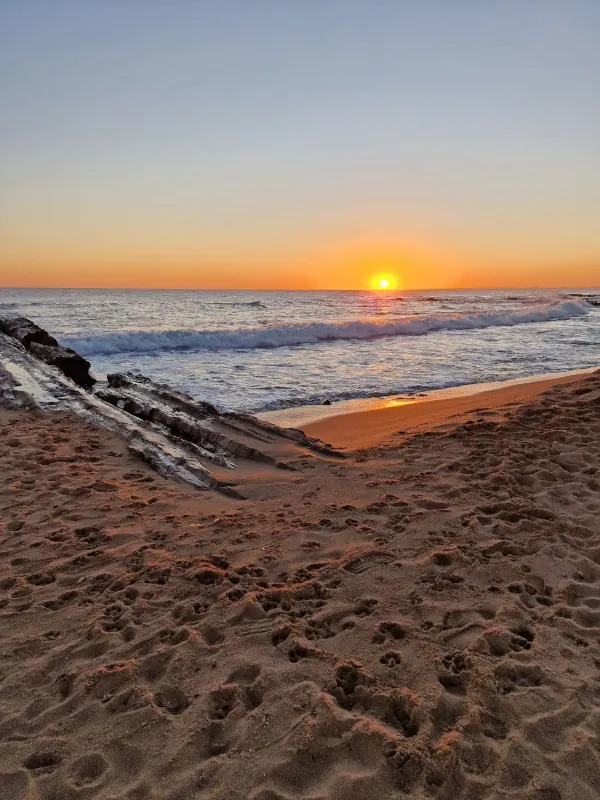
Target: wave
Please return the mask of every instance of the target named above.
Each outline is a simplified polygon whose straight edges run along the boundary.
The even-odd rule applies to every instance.
[[[0,308],[14,308],[36,306],[42,306],[50,304],[48,300],[29,300],[25,298],[18,301],[9,301],[0,303]]]
[[[366,340],[407,335],[418,336],[439,331],[454,331],[513,326],[521,324],[557,321],[585,315],[592,309],[585,300],[564,302],[526,313],[502,314],[482,313],[452,316],[446,315],[422,317],[384,322],[358,320],[335,323],[320,322],[259,328],[242,328],[231,330],[191,330],[133,331],[64,337],[62,343],[85,356],[170,350],[205,349],[241,349],[274,348],[343,340]]]
[[[586,295],[570,295],[558,292],[554,292],[546,295],[524,293],[507,295],[503,297],[486,294],[467,294],[463,296],[449,292],[443,296],[423,295],[395,296],[390,300],[429,303],[450,303],[454,305],[472,304],[475,300],[484,303],[493,303],[504,300],[510,302],[517,302],[523,304],[532,304],[539,305],[543,303],[555,303],[571,297],[581,297],[586,298]]]
[[[259,308],[265,308],[267,307],[260,299],[255,301],[240,302],[212,302],[207,305],[222,306],[239,306]]]

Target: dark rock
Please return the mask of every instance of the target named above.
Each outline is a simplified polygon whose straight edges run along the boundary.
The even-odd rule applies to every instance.
[[[0,331],[18,341],[36,357],[60,370],[78,385],[87,389],[91,388],[96,381],[89,374],[90,363],[73,350],[59,346],[57,340],[40,327],[27,318],[18,317],[16,318],[0,318]]]
[[[71,349],[58,346],[50,346],[35,342],[31,342],[29,349],[32,354],[41,360],[59,369],[68,377],[81,387],[87,389],[91,388],[96,381],[89,373],[90,363],[88,361]]]
[[[302,431],[291,428],[283,428],[247,414],[232,412],[221,412],[209,403],[196,400],[189,395],[172,389],[166,384],[158,384],[140,374],[130,372],[109,374],[107,378],[109,388],[97,391],[96,395],[106,402],[118,407],[137,417],[168,429],[171,435],[209,450],[214,454],[218,451],[237,457],[273,463],[282,468],[292,468],[244,443],[249,439],[268,447],[277,438],[289,439],[299,445],[335,458],[344,458],[342,454],[319,440],[306,436]]]
[[[15,318],[0,318],[0,331],[11,337],[16,339],[29,349],[31,343],[38,343],[42,345],[57,347],[58,343],[57,340],[30,320],[23,317]]]
[[[329,399],[327,399],[322,402],[322,405],[328,406],[332,404],[332,401]]]

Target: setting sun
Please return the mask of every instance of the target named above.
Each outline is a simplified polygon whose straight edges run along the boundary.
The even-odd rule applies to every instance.
[[[370,282],[371,288],[375,290],[386,291],[398,288],[399,282],[395,275],[388,273],[378,273],[372,277]]]

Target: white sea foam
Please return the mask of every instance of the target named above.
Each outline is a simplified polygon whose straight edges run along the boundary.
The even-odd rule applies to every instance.
[[[192,330],[132,331],[62,337],[62,344],[71,347],[84,356],[108,355],[122,353],[147,353],[170,350],[208,349],[221,350],[269,348],[316,344],[323,342],[341,340],[367,340],[385,337],[420,336],[439,331],[461,331],[557,321],[585,315],[593,308],[583,299],[559,302],[524,312],[499,314],[487,313],[419,316],[386,322],[356,320],[344,322],[313,322],[305,324],[239,328],[232,330]]]

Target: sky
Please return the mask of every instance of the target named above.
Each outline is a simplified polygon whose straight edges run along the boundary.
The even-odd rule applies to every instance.
[[[1,0],[0,5],[0,286],[88,286],[283,289],[366,288],[376,272],[395,274],[401,289],[600,285],[600,2],[596,0],[111,0]]]

